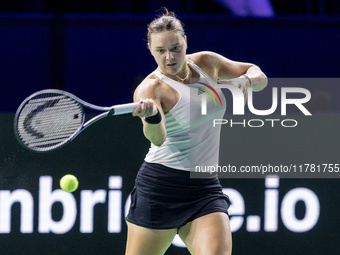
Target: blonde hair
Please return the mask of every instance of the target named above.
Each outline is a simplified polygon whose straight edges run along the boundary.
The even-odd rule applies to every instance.
[[[174,12],[167,11],[169,10],[166,7],[162,8],[163,11],[161,15],[150,23],[148,26],[148,31],[147,35],[148,43],[151,43],[151,36],[153,33],[157,33],[165,31],[179,31],[182,35],[185,38],[184,25],[176,16]]]

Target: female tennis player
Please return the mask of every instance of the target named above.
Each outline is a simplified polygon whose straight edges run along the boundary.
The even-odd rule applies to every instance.
[[[201,115],[201,102],[202,86],[217,84],[219,79],[231,79],[227,81],[245,91],[251,86],[254,91],[262,90],[267,84],[267,78],[258,66],[248,63],[235,62],[213,52],[200,52],[187,55],[187,40],[181,21],[176,18],[174,14],[165,9],[163,14],[148,25],[148,47],[158,66],[156,70],[147,76],[136,89],[133,100],[142,104],[134,110],[133,115],[142,118],[144,136],[151,142],[151,146],[137,175],[134,188],[131,194],[131,205],[127,216],[128,228],[126,255],[157,255],[164,254],[177,234],[183,240],[191,254],[217,255],[224,254],[231,254],[232,246],[232,240],[229,219],[227,212],[230,202],[228,197],[223,194],[217,175],[210,178],[190,178],[190,171],[193,171],[193,164],[208,165],[217,165],[220,134],[212,126],[212,119],[217,118],[222,118],[225,111],[225,100],[220,90],[218,92],[221,99],[221,104],[207,103],[208,114]]]

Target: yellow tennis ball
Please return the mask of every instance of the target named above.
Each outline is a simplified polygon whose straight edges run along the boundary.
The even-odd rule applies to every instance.
[[[64,176],[63,176],[60,181],[60,186],[64,191],[71,192],[75,191],[78,187],[79,183],[77,179],[74,175],[69,174]]]

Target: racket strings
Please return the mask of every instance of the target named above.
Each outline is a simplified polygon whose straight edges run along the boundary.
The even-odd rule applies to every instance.
[[[39,150],[46,150],[60,145],[68,141],[81,127],[84,120],[84,116],[82,107],[78,102],[73,99],[63,95],[45,95],[42,97],[33,98],[26,103],[22,110],[18,119],[17,129],[20,137],[25,144],[30,147],[34,147]]]

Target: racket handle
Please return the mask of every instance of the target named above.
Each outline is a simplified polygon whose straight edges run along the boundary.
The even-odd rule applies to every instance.
[[[136,103],[132,103],[117,105],[112,107],[110,111],[110,115],[120,115],[125,114],[132,113],[135,108],[141,104],[137,102]]]

